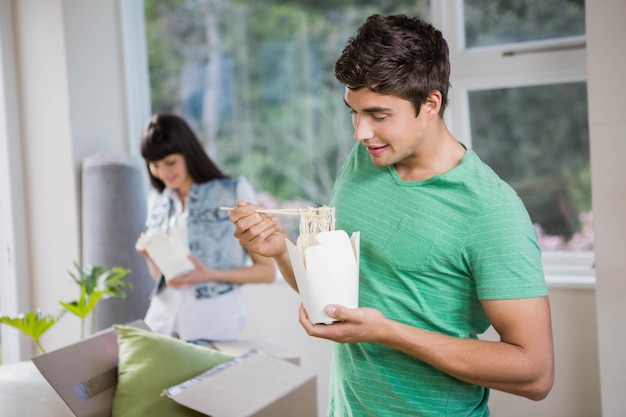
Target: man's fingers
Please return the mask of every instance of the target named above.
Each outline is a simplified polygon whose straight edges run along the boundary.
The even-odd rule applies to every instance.
[[[242,219],[251,215],[255,213],[258,207],[252,204],[238,202],[237,207],[230,211],[229,216],[232,222],[235,223],[239,222]]]

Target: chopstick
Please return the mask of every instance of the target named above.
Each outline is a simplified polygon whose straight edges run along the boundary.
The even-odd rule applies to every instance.
[[[299,216],[301,214],[300,209],[256,209],[258,210],[254,210],[258,213],[266,214],[289,215],[295,215]],[[233,207],[220,207],[220,210],[223,210],[230,211],[234,209]]]
[[[254,210],[258,213],[269,214],[283,214],[287,216],[299,216],[303,214],[301,213],[312,209],[262,209]],[[230,211],[236,209],[233,207],[220,207],[220,210]],[[313,211],[319,211],[319,208],[313,208]]]

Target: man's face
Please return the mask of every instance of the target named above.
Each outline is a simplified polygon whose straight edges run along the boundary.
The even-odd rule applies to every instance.
[[[344,98],[346,105],[350,108],[352,115],[352,120],[355,130],[354,138],[362,143],[368,150],[372,162],[381,167],[399,164],[411,166],[419,155],[420,148],[424,141],[424,133],[426,126],[426,118],[422,116],[422,111],[418,117],[415,109],[410,101],[395,96],[376,93],[366,88],[355,90],[346,88]]]

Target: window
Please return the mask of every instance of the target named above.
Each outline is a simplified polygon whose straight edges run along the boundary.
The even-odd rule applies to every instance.
[[[451,49],[452,87],[446,120],[454,135],[476,152],[520,193],[540,234],[547,272],[554,275],[592,278],[593,244],[586,97],[584,2],[580,0],[537,1],[457,0],[449,2],[407,1],[312,1],[278,0],[263,2],[224,0],[179,1],[145,0],[145,8],[153,111],[175,111],[183,114],[201,135],[211,156],[231,175],[245,175],[254,183],[264,206],[300,206],[325,204],[329,199],[335,175],[352,144],[353,129],[342,99],[342,90],[333,77],[333,65],[348,38],[371,13],[421,15],[442,29]]]
[[[569,37],[585,35],[584,0],[557,0],[551,1],[525,0],[521,1],[511,0],[465,0],[464,5],[464,29],[465,47],[469,48],[544,40],[554,40]]]
[[[472,146],[485,162],[516,190],[524,202],[539,232],[539,242],[544,250],[591,250],[593,246],[593,230],[591,226],[591,186],[586,87],[584,82],[469,91],[469,100]]]
[[[549,281],[586,286],[593,281],[593,235],[585,60],[585,34],[584,1],[578,0],[535,1],[456,0],[451,7],[441,12],[444,22],[461,22],[461,24],[445,24],[451,51],[452,71],[452,87],[449,123],[456,137],[468,145],[505,180],[516,190],[524,202],[537,229],[544,256],[544,266]]]

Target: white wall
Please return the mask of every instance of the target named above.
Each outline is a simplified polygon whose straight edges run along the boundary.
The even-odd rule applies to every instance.
[[[599,417],[601,412],[598,358],[595,291],[587,289],[573,289],[551,288],[549,292],[552,309],[552,316],[555,357],[555,381],[552,391],[546,399],[536,402],[517,396],[493,390],[491,391],[490,406],[493,417]],[[483,338],[490,340],[497,340],[495,331],[490,329]]]
[[[626,71],[626,26],[623,21],[626,14],[626,2],[622,0],[587,0],[586,5],[586,20],[588,40],[587,66],[588,76],[589,123],[591,142],[592,195],[596,238],[597,302],[598,334],[600,365],[600,383],[602,402],[602,415],[606,417],[621,417],[626,415],[626,336],[624,332],[624,322],[626,314],[626,215],[626,165],[623,161],[626,154],[626,85],[624,78]]]
[[[0,260],[0,307],[3,315],[15,315],[27,309],[30,304],[29,295],[29,285],[15,278],[19,276],[28,276],[28,265],[26,239],[24,235],[26,224],[23,184],[21,172],[22,166],[22,155],[20,141],[15,139],[21,137],[18,114],[17,75],[14,59],[15,54],[11,3],[7,0],[0,0],[0,193],[3,197],[0,201],[0,246],[2,253]],[[8,326],[0,326],[3,358],[13,361],[28,355],[30,346],[26,336]]]
[[[35,0],[11,1],[13,13],[14,64],[17,72],[18,114],[21,135],[10,139],[21,146],[21,178],[23,182],[26,223],[25,229],[29,276],[16,276],[19,281],[29,281],[30,308],[52,313],[60,311],[58,301],[75,299],[78,294],[68,275],[74,261],[80,261],[80,168],[83,158],[94,153],[115,154],[128,152],[128,122],[120,14],[117,0],[51,0],[43,2]],[[57,348],[79,338],[79,320],[73,316],[67,316],[43,337],[42,342],[47,349]]]
[[[77,169],[84,158],[95,153],[128,153],[128,108],[126,104],[126,92],[124,76],[124,59],[121,28],[121,20],[118,1],[86,0],[63,0],[64,41],[67,50],[66,60],[68,79],[71,130],[75,165]]]
[[[17,278],[30,281],[31,308],[49,312],[58,312],[58,300],[69,300],[75,297],[68,281],[66,271],[74,260],[79,260],[79,243],[77,189],[78,184],[70,114],[69,77],[62,5],[60,1],[42,2],[28,0],[13,2],[16,60],[16,67],[18,75],[19,109],[21,128],[22,172],[27,223],[26,230],[30,276]],[[58,327],[57,339],[51,338],[45,343],[51,348],[61,345],[65,338],[61,335],[70,329],[71,320],[64,320]]]

